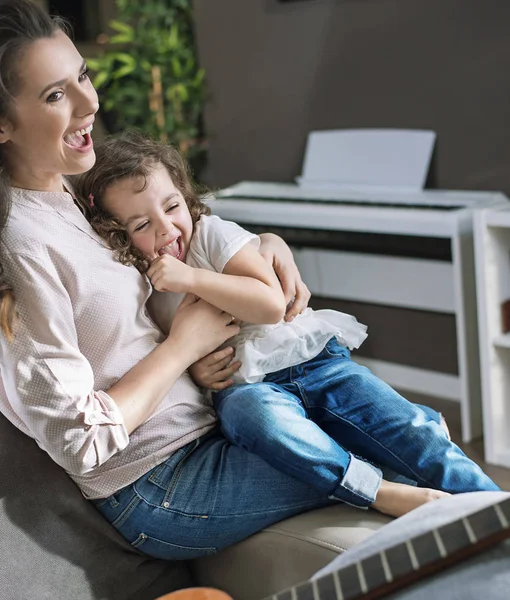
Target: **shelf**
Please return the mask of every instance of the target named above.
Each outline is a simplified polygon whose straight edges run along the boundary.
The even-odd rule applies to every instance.
[[[486,216],[486,223],[489,227],[510,228],[510,210],[505,209],[503,210],[497,210],[487,211]]]
[[[510,468],[510,452],[506,451],[508,452],[499,452],[496,456],[495,454],[494,460],[493,462],[499,466]]]
[[[508,442],[510,438],[510,362],[510,333],[502,333],[502,305],[505,299],[510,298],[510,266],[508,260],[510,249],[510,209],[493,208],[476,212],[474,226],[476,277],[476,288],[480,347],[479,351],[482,388],[482,397],[485,461],[488,463],[510,468],[510,446]]]
[[[510,333],[506,333],[499,336],[495,338],[493,342],[495,346],[505,348],[509,348],[510,350]]]

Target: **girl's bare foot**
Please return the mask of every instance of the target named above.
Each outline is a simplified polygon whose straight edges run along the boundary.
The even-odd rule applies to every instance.
[[[443,429],[445,432],[448,439],[449,440],[451,441],[451,437],[449,429],[446,421],[444,417],[440,412],[440,425]]]
[[[426,488],[421,488],[382,480],[376,499],[372,507],[385,514],[396,517],[401,516],[423,504],[451,495],[442,491]]]

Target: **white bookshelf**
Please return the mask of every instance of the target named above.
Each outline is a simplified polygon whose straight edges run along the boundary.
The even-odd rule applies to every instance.
[[[484,429],[485,460],[490,463],[510,468],[510,332],[503,332],[502,304],[510,298],[510,209],[506,207],[495,207],[487,209],[475,211],[474,228],[476,278],[482,394],[482,405]]]

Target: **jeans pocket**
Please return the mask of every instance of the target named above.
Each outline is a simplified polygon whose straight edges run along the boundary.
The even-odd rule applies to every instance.
[[[136,540],[131,543],[132,546],[145,554],[156,558],[168,560],[185,560],[197,558],[217,553],[217,548],[211,547],[200,548],[198,547],[188,547],[170,543],[150,536],[144,533],[140,533]]]
[[[350,352],[348,348],[337,341],[335,337],[329,340],[324,349],[324,352],[330,357],[335,357],[350,358]]]
[[[96,508],[111,525],[118,529],[130,515],[132,511],[139,504],[139,499],[132,487],[133,486],[129,486],[121,492],[103,499],[95,500],[90,501]]]

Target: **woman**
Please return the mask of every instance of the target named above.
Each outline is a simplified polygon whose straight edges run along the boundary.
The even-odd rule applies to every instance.
[[[274,470],[259,458],[227,443],[216,426],[215,414],[186,373],[186,369],[239,331],[230,316],[202,301],[185,300],[165,340],[144,308],[152,289],[147,278],[134,269],[120,264],[93,230],[74,201],[63,174],[74,175],[90,169],[95,159],[90,133],[99,104],[83,60],[60,24],[27,0],[0,0],[0,193],[2,212],[0,244],[3,273],[0,312],[3,334],[0,339],[2,374],[0,401],[1,411],[67,471],[86,497],[94,501],[109,520],[134,546],[155,557],[185,559],[203,555],[235,542],[272,523],[303,511],[335,502],[335,485],[351,486],[354,503],[394,514],[394,507],[388,499],[407,487],[381,481],[380,470],[370,466],[371,481],[342,481],[342,472],[318,490]],[[309,298],[287,251],[275,237],[264,238],[263,247],[284,284],[287,298],[297,296],[292,311],[298,313]],[[195,369],[209,383],[219,356],[207,357]]]

